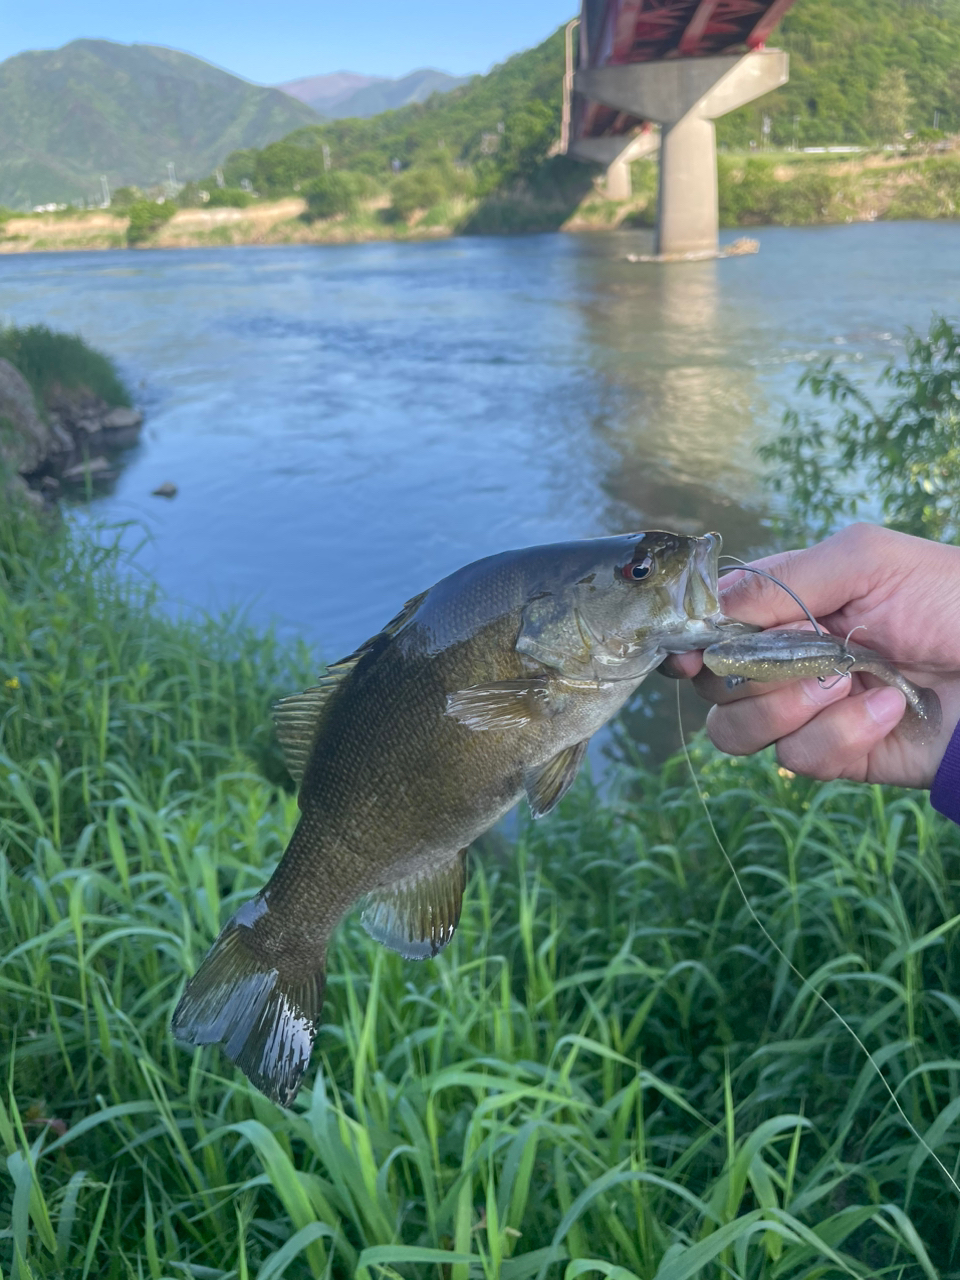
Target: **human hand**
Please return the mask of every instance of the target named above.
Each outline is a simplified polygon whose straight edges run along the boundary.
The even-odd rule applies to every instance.
[[[775,742],[780,763],[795,772],[821,779],[841,778],[929,788],[960,716],[960,547],[946,546],[867,524],[855,524],[812,547],[759,560],[754,563],[781,579],[803,599],[825,630],[842,639],[856,627],[855,640],[895,663],[911,681],[937,689],[943,708],[943,725],[933,740],[920,744],[908,742],[897,730],[906,706],[903,693],[859,673],[825,688],[814,678],[775,685],[750,683],[728,691],[724,681],[703,668],[700,654],[677,655],[670,662],[674,673],[695,677],[695,688],[713,705],[707,719],[707,733],[720,749],[734,755],[750,754]],[[737,570],[721,581],[721,606],[727,616],[769,628],[806,623],[802,611],[781,587],[756,575]]]

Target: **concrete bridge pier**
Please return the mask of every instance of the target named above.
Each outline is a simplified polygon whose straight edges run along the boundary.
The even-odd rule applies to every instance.
[[[645,120],[661,123],[659,195],[655,253],[666,255],[716,252],[718,245],[718,220],[715,119],[784,84],[788,78],[788,56],[777,49],[740,54],[728,54],[583,69],[575,73],[574,88],[590,99]],[[571,145],[572,155],[589,141],[585,139]]]
[[[568,154],[579,160],[602,164],[606,166],[604,190],[608,198],[616,200],[628,200],[632,194],[630,162],[655,153],[659,145],[659,137],[656,131],[649,129],[632,137],[614,136],[582,139],[572,142],[568,148]]]

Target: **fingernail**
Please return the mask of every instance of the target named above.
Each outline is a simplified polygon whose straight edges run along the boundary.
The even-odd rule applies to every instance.
[[[899,689],[888,687],[873,689],[867,692],[864,699],[866,707],[872,719],[879,724],[893,724],[901,718],[906,706],[906,699]]]

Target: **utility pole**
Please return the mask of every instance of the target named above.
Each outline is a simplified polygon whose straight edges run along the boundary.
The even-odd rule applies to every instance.
[[[329,146],[326,144],[322,144],[322,154],[325,173],[331,169],[331,155]]]
[[[561,123],[560,154],[566,154],[569,148],[571,119],[571,107],[574,76],[573,31],[575,27],[579,26],[580,18],[576,17],[568,22],[565,29],[565,72],[563,80],[562,117]]]
[[[102,195],[101,208],[106,209],[110,208],[111,204],[111,198],[107,179],[105,175],[100,175],[101,193]]]

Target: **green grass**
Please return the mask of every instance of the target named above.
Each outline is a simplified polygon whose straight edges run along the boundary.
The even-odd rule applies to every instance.
[[[0,1272],[8,1277],[266,1280],[279,1277],[575,1280],[579,1275],[648,1280],[960,1275],[957,1197],[901,1119],[862,1052],[757,931],[710,836],[702,808],[679,760],[655,777],[627,767],[603,802],[586,779],[548,820],[485,842],[473,868],[459,934],[440,959],[417,966],[377,947],[348,919],[331,948],[328,1001],[313,1070],[292,1112],[270,1105],[212,1049],[194,1055],[173,1044],[167,1024],[178,992],[226,916],[261,884],[282,850],[297,813],[266,724],[269,701],[314,676],[310,658],[232,620],[172,621],[117,550],[66,531],[60,539],[27,522],[0,531],[0,1097],[0,1138],[7,1175],[0,1183]],[[919,795],[784,777],[769,760],[728,761],[697,742],[693,753],[712,811],[758,913],[792,960],[842,1012],[869,1046],[911,1120],[954,1173],[959,1159],[960,833],[934,817]]]
[[[131,402],[129,393],[123,384],[111,359],[88,345],[79,335],[56,332],[42,324],[22,327],[10,326],[0,329],[0,357],[8,360],[19,370],[31,387],[40,404],[44,404],[50,395],[65,391],[88,391],[104,400],[107,404],[129,406]]]

